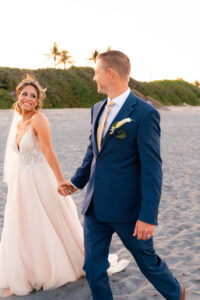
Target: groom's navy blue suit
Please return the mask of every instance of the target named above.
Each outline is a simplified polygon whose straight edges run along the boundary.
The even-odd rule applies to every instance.
[[[90,142],[82,164],[71,179],[72,183],[79,188],[83,188],[88,182],[88,186],[83,206],[82,212],[85,216],[84,221],[85,259],[84,269],[92,291],[94,300],[113,300],[106,270],[109,266],[108,259],[109,248],[113,232],[116,232],[126,247],[133,255],[138,265],[143,273],[162,295],[169,300],[180,300],[180,286],[177,280],[173,276],[164,262],[158,257],[153,248],[153,239],[143,240],[137,240],[137,237],[133,237],[134,228],[137,220],[156,225],[162,184],[162,174],[160,152],[160,119],[158,111],[150,105],[139,99],[131,92],[117,115],[112,123],[123,120],[125,118],[130,118],[135,121],[125,124],[121,127],[127,134],[126,138],[120,139],[115,136],[109,135],[109,129],[102,142],[102,146],[99,153],[97,146],[97,129],[100,116],[107,102],[107,99],[100,102],[94,105],[91,112],[92,128],[90,138]]]

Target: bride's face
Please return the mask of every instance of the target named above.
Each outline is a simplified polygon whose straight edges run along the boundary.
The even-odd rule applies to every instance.
[[[37,92],[34,86],[30,85],[26,85],[22,90],[18,98],[18,102],[22,110],[27,111],[33,111],[36,107],[38,104],[38,97]]]

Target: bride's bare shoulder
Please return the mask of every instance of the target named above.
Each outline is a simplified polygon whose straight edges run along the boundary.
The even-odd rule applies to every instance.
[[[32,116],[31,121],[32,127],[37,131],[41,129],[46,129],[46,131],[49,127],[50,128],[49,122],[47,118],[44,114],[40,112],[37,112]]]
[[[47,118],[42,112],[38,111],[37,110],[31,118],[31,122],[32,122],[36,123],[34,122],[39,122],[39,121],[43,123],[43,122],[48,123],[49,123],[49,122]]]

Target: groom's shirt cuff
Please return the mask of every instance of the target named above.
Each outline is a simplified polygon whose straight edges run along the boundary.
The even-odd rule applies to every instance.
[[[80,189],[72,183],[71,178],[70,181],[71,185],[77,189]]]

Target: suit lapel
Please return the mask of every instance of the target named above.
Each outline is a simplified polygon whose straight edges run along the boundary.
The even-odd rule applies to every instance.
[[[110,136],[109,135],[110,130],[113,124],[114,123],[123,120],[124,118],[128,118],[133,111],[135,110],[135,106],[137,99],[131,91],[130,93],[122,107],[119,111],[118,113],[112,122],[102,142],[102,144],[100,152],[101,152],[107,143],[109,139]]]
[[[93,126],[94,138],[96,150],[97,153],[99,153],[97,145],[97,131],[99,119],[107,102],[107,99],[106,99],[102,101],[101,101],[99,105],[95,111],[94,112],[93,116],[94,120],[93,124],[94,124]]]

